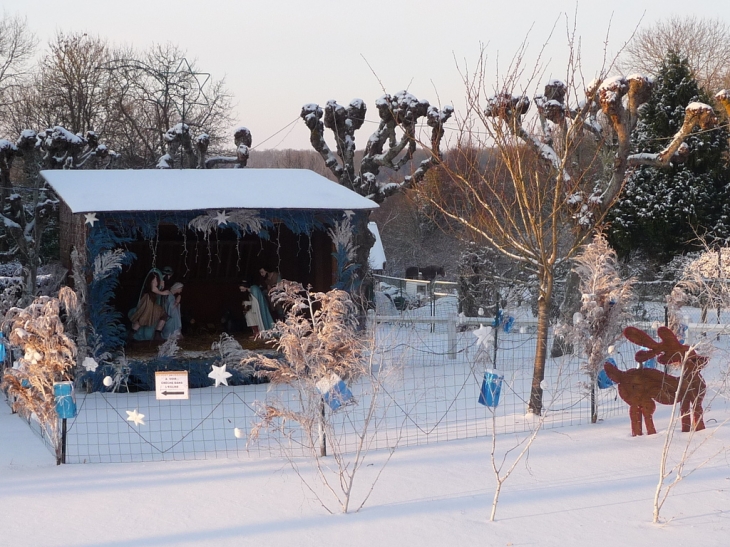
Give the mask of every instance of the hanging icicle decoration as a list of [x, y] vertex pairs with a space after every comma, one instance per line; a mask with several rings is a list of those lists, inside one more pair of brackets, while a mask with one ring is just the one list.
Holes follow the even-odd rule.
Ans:
[[265, 230], [265, 225], [266, 221], [261, 216], [258, 210], [239, 209], [231, 212], [229, 222], [235, 226], [240, 227], [241, 232], [244, 233], [258, 234]]
[[188, 264], [188, 256], [189, 254], [187, 246], [187, 230], [181, 230], [183, 238], [183, 262], [185, 266], [185, 272], [182, 274], [184, 279], [191, 270]]
[[[257, 209], [237, 209], [229, 212], [225, 210], [208, 210], [205, 214], [197, 216], [188, 223], [188, 227], [197, 232], [201, 232], [208, 245], [209, 256], [208, 269], [210, 273], [212, 257], [210, 250], [210, 237], [221, 228], [231, 228], [238, 238], [247, 233], [258, 234], [267, 234], [266, 225], [271, 223], [262, 217]], [[216, 244], [217, 256], [220, 257], [219, 246], [219, 239], [216, 237]], [[240, 260], [240, 252], [237, 245], [238, 258], [237, 265]]]

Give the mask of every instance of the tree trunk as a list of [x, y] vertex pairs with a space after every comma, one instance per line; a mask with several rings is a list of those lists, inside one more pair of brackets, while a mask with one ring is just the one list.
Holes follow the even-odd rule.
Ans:
[[24, 307], [32, 303], [35, 298], [37, 287], [37, 265], [33, 263], [23, 266], [24, 283], [23, 296], [20, 305]]
[[541, 415], [543, 408], [543, 390], [541, 384], [544, 379], [547, 354], [547, 349], [550, 315], [550, 310], [553, 286], [553, 274], [550, 267], [541, 272], [540, 293], [538, 300], [538, 317], [537, 340], [532, 383], [530, 399], [528, 406], [528, 411], [536, 415]]
[[[581, 305], [580, 278], [575, 272], [571, 271], [566, 278], [565, 292], [563, 300], [560, 307], [560, 323], [567, 325], [572, 325], [573, 315], [580, 310]], [[554, 337], [550, 357], [555, 358], [573, 353], [573, 346], [562, 336], [559, 335]]]
[[360, 323], [364, 328], [366, 315], [369, 304], [373, 297], [373, 280], [370, 274], [369, 261], [369, 257], [370, 251], [375, 242], [375, 237], [368, 228], [369, 218], [369, 213], [363, 213], [357, 215], [353, 228], [354, 230], [354, 244], [356, 245], [355, 260], [359, 267], [355, 273], [358, 283], [353, 286], [351, 295], [358, 305], [360, 312]]

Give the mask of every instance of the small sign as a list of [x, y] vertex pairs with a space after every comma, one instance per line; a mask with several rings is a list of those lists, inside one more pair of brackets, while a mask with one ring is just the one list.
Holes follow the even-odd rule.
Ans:
[[189, 399], [188, 371], [155, 371], [156, 398], [158, 400]]

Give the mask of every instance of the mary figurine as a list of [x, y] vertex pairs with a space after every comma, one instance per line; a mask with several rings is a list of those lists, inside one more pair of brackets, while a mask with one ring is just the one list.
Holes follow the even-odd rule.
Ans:
[[251, 285], [245, 280], [240, 283], [239, 288], [245, 295], [243, 303], [247, 325], [252, 328], [255, 334], [272, 328], [274, 322], [270, 312], [266, 298], [260, 288], [256, 285]]

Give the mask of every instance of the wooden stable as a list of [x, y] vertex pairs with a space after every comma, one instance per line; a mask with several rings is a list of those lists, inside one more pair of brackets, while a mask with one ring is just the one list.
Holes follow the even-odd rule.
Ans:
[[345, 219], [367, 214], [377, 204], [311, 171], [291, 169], [221, 169], [213, 170], [42, 171], [42, 175], [60, 198], [60, 243], [62, 264], [71, 270], [71, 249], [78, 249], [83, 259], [90, 284], [95, 283], [94, 264], [98, 257], [122, 248], [128, 261], [115, 276], [113, 298], [107, 303], [90, 301], [89, 306], [109, 305], [126, 319], [128, 310], [136, 305], [145, 277], [151, 268], [171, 267], [175, 272], [171, 280], [183, 282], [183, 314], [201, 324], [219, 323], [226, 320], [241, 321], [241, 295], [237, 288], [241, 279], [260, 283], [259, 269], [278, 270], [282, 278], [300, 282], [320, 291], [328, 290], [337, 280], [336, 251], [328, 230]]

